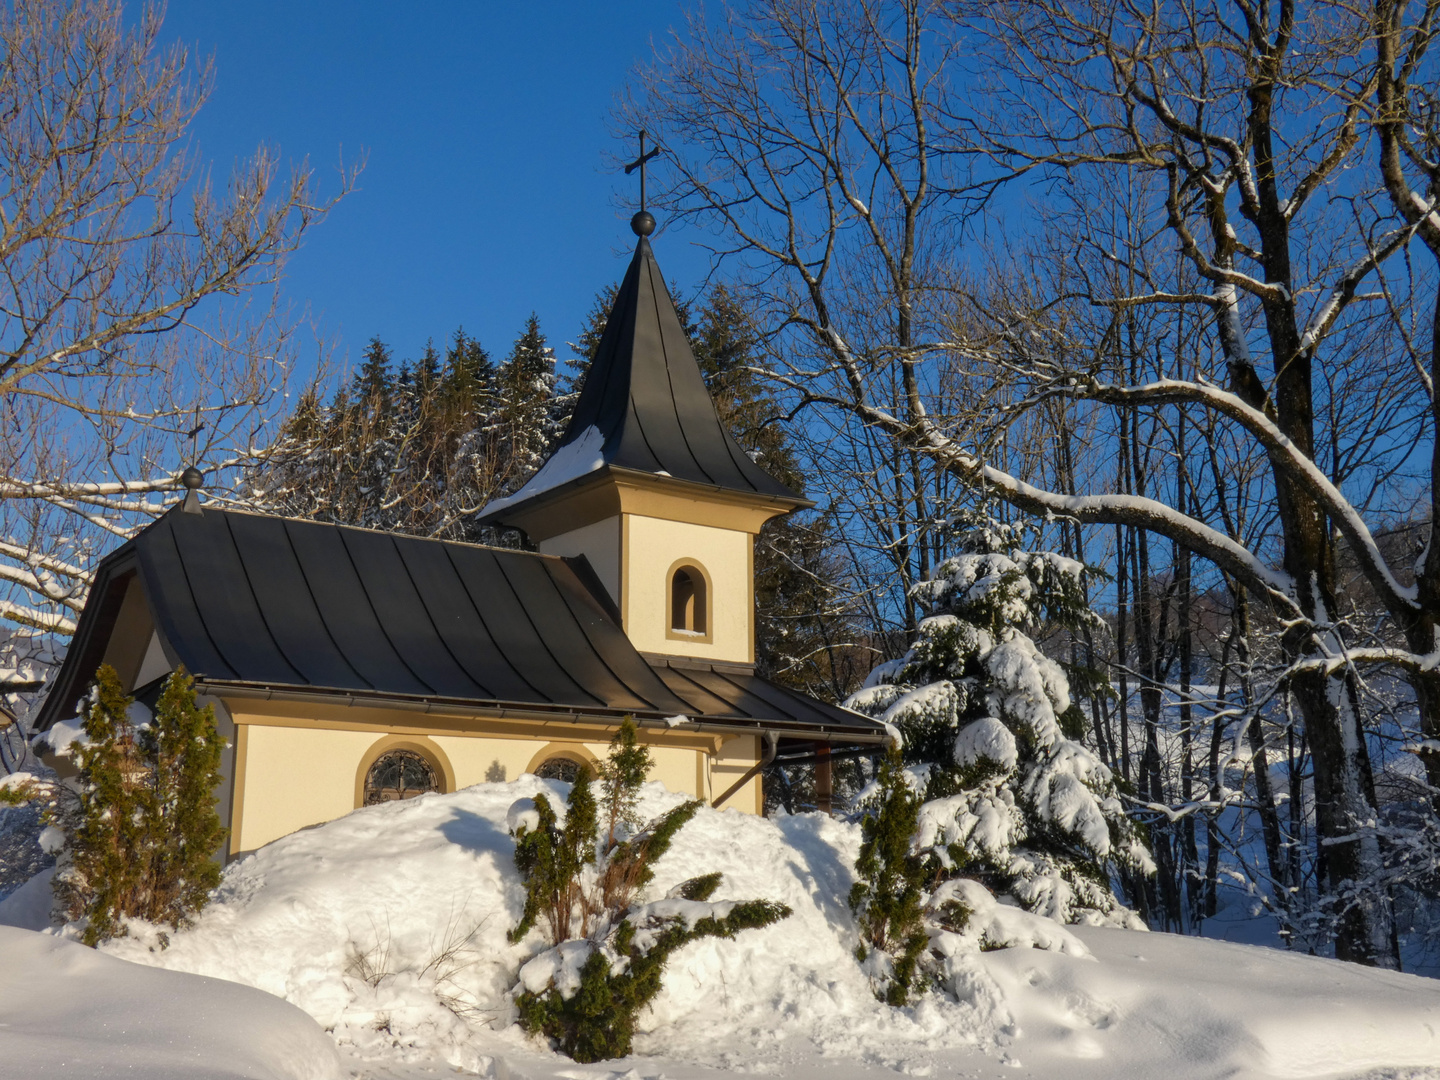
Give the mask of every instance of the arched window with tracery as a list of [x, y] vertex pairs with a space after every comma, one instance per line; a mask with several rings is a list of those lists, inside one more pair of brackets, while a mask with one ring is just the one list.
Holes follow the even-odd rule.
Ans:
[[380, 755], [370, 767], [364, 781], [363, 804], [367, 806], [411, 798], [430, 792], [437, 792], [442, 789], [438, 771], [426, 757], [414, 751], [405, 749], [393, 749]]
[[683, 565], [673, 571], [670, 586], [671, 612], [671, 631], [677, 634], [703, 636], [708, 634], [707, 585], [705, 576], [699, 568], [691, 565]]
[[535, 775], [542, 778], [573, 784], [578, 777], [581, 766], [579, 762], [571, 758], [562, 756], [554, 756], [546, 760], [535, 769]]

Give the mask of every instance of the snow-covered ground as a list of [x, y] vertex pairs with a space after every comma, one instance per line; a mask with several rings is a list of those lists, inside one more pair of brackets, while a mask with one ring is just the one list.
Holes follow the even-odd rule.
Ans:
[[[527, 778], [361, 810], [335, 822], [284, 838], [230, 867], [217, 897], [192, 930], [171, 935], [168, 948], [143, 935], [113, 943], [93, 961], [151, 978], [175, 976], [118, 965], [119, 959], [245, 983], [288, 1000], [329, 1030], [354, 1076], [380, 1079], [467, 1073], [516, 1080], [599, 1080], [650, 1077], [696, 1080], [740, 1072], [818, 1080], [894, 1075], [1129, 1080], [1301, 1077], [1440, 1080], [1440, 982], [1247, 946], [1129, 931], [1054, 927], [1065, 951], [1012, 948], [963, 956], [957, 966], [958, 1000], [936, 995], [908, 1010], [877, 1003], [854, 956], [854, 926], [846, 904], [859, 828], [816, 814], [765, 820], [733, 811], [701, 810], [658, 866], [653, 896], [705, 871], [721, 870], [726, 878], [715, 899], [771, 898], [791, 905], [793, 917], [765, 930], [694, 943], [676, 956], [654, 1009], [644, 1017], [635, 1058], [580, 1067], [520, 1033], [507, 998], [521, 963], [541, 948], [537, 937], [513, 947], [504, 940], [523, 902], [504, 819], [513, 802], [548, 786]], [[0, 903], [0, 922], [32, 920], [44, 906], [38, 882]], [[652, 785], [641, 810], [657, 814], [677, 800]], [[9, 960], [7, 938], [0, 940], [0, 971]], [[0, 1062], [9, 1034], [0, 1027]]]
[[146, 1080], [338, 1080], [343, 1074], [335, 1047], [318, 1025], [298, 1009], [267, 994], [231, 982], [131, 964], [58, 937], [0, 925], [0, 1076], [9, 1080], [38, 1080], [49, 1077], [142, 1077]]

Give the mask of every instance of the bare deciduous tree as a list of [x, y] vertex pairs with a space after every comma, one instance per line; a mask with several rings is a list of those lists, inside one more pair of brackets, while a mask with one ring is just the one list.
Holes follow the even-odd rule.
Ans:
[[[1434, 346], [1397, 363], [1393, 346], [1430, 276], [1397, 271], [1411, 245], [1437, 222], [1425, 58], [1433, 12], [1379, 5], [1373, 22], [1392, 27], [1393, 47], [1376, 59], [1371, 15], [1341, 4], [1235, 0], [1219, 6], [1023, 0], [968, 10], [916, 0], [760, 0], [716, 23], [697, 20], [640, 74], [620, 117], [658, 134], [673, 156], [666, 204], [719, 236], [716, 253], [743, 267], [770, 298], [779, 333], [772, 374], [803, 405], [839, 413], [970, 485], [1044, 518], [1153, 533], [1210, 562], [1234, 587], [1260, 599], [1275, 620], [1286, 667], [1278, 685], [1300, 713], [1313, 760], [1317, 841], [1338, 956], [1388, 966], [1398, 962], [1360, 697], [1367, 670], [1403, 668], [1420, 686], [1422, 734], [1440, 740], [1440, 694], [1431, 687], [1440, 586], [1381, 551], [1371, 521], [1396, 509], [1398, 482], [1416, 474], [1410, 448], [1433, 437]], [[1264, 462], [1265, 512], [1242, 529], [1181, 484], [1144, 484], [1148, 470], [1174, 470], [1173, 441], [1153, 461], [1125, 460], [1139, 422], [1153, 435], [1167, 412], [1246, 447], [1246, 458]], [[1037, 280], [1030, 295], [989, 282], [967, 288], [958, 242], [979, 202], [988, 200], [988, 227], [1022, 216], [1031, 232], [1068, 233], [1056, 246], [1073, 270], [1062, 275], [1010, 261], [1008, 277]], [[1087, 468], [1056, 471], [1022, 460], [1005, 439], [1043, 408], [1054, 425], [1098, 425]], [[1114, 343], [1157, 314], [1204, 328], [1215, 348], [1176, 351], [1169, 329], [1150, 340], [1155, 362], [1117, 365]], [[1107, 247], [1087, 227], [1118, 186], [1138, 200], [1126, 243]], [[1349, 558], [1390, 632], [1357, 623], [1336, 565]], [[957, 417], [935, 407], [935, 390], [958, 369], [977, 408]], [[1094, 314], [1099, 334], [1069, 336], [1055, 312], [1075, 303]], [[1389, 148], [1383, 171], [1366, 154], [1372, 127]], [[1440, 790], [1440, 755], [1425, 756], [1432, 789]], [[1024, 194], [1000, 185], [1023, 177], [1035, 182]], [[1150, 575], [1137, 559], [1131, 581], [1139, 589]]]
[[128, 26], [116, 0], [17, 0], [0, 13], [0, 622], [66, 635], [84, 604], [94, 557], [166, 508], [188, 463], [220, 475], [257, 452], [288, 372], [293, 324], [279, 308], [275, 288], [287, 257], [330, 206], [316, 200], [307, 166], [281, 176], [275, 153], [263, 148], [221, 185], [198, 167], [182, 141], [211, 84], [209, 64], [194, 65], [183, 47], [160, 45], [161, 17], [153, 8]]

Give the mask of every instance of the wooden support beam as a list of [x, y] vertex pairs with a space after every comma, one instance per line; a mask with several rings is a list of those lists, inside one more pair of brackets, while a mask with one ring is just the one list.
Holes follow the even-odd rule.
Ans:
[[833, 790], [833, 780], [830, 747], [828, 743], [815, 743], [816, 757], [814, 769], [816, 800], [817, 810], [827, 814], [832, 813]]

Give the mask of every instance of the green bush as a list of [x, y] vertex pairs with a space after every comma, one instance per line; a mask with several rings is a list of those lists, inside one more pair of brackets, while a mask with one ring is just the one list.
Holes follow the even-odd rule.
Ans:
[[167, 679], [150, 724], [137, 726], [129, 713], [134, 700], [125, 694], [114, 668], [102, 665], [84, 711], [84, 738], [77, 751], [79, 774], [68, 799], [57, 801], [50, 818], [67, 834], [53, 886], [61, 916], [85, 922], [82, 940], [91, 945], [125, 933], [124, 922], [131, 917], [179, 928], [203, 907], [222, 874], [213, 857], [227, 834], [215, 810], [224, 740], [217, 733], [213, 708], [198, 708], [191, 678], [181, 669]]
[[[613, 966], [600, 946], [592, 950], [583, 967], [579, 989], [567, 998], [553, 987], [538, 993], [524, 992], [516, 997], [521, 1026], [528, 1032], [540, 1033], [556, 1041], [558, 1048], [578, 1062], [588, 1063], [630, 1054], [637, 1016], [659, 993], [665, 965], [673, 953], [690, 942], [707, 937], [733, 938], [739, 930], [759, 928], [775, 923], [792, 913], [786, 905], [760, 900], [737, 903], [725, 915], [700, 918], [688, 929], [680, 918], [667, 919], [651, 947], [642, 951], [636, 944], [635, 923], [623, 920], [605, 944], [619, 957]], [[706, 875], [712, 887], [719, 884], [719, 875]]]
[[588, 766], [582, 766], [569, 795], [565, 827], [559, 827], [557, 815], [544, 793], [534, 797], [539, 823], [533, 830], [521, 827], [516, 836], [515, 861], [526, 887], [526, 904], [520, 921], [508, 934], [512, 943], [521, 941], [542, 917], [552, 946], [573, 938], [572, 928], [588, 924], [588, 906], [580, 885], [581, 870], [594, 862], [596, 855], [596, 808]]
[[899, 748], [892, 744], [880, 766], [875, 793], [862, 820], [862, 844], [856, 863], [857, 879], [848, 898], [862, 938], [856, 957], [867, 966], [877, 997], [890, 1005], [906, 1005], [921, 981], [920, 960], [929, 940], [923, 926], [924, 868], [922, 857], [912, 852], [922, 799], [907, 784]]
[[[568, 995], [555, 985], [516, 994], [519, 1022], [526, 1032], [551, 1038], [563, 1052], [583, 1063], [629, 1054], [637, 1016], [660, 992], [664, 968], [673, 952], [702, 937], [732, 937], [741, 930], [766, 926], [790, 915], [786, 905], [760, 900], [713, 905], [708, 912], [692, 912], [692, 920], [636, 907], [636, 900], [654, 877], [654, 865], [702, 805], [692, 799], [640, 828], [637, 812], [639, 792], [652, 763], [632, 719], [626, 718], [611, 744], [608, 760], [600, 768], [604, 821], [603, 836], [589, 770], [583, 767], [569, 794], [564, 827], [546, 795], [535, 796], [536, 823], [516, 827], [516, 863], [527, 890], [524, 911], [509, 940], [517, 942], [543, 921], [550, 948], [581, 939], [590, 948], [576, 989]], [[710, 873], [685, 882], [671, 895], [693, 903], [707, 903], [722, 882], [720, 873]]]

